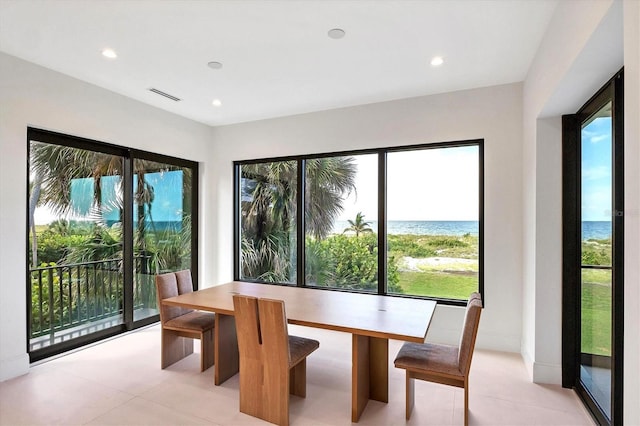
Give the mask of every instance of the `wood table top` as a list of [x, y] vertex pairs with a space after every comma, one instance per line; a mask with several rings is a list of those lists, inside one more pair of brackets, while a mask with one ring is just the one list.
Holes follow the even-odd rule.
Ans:
[[335, 291], [234, 281], [226, 284], [216, 286], [166, 299], [162, 303], [167, 305], [178, 306], [230, 315], [234, 315], [233, 294], [240, 294], [273, 299], [284, 300], [288, 322], [293, 324], [333, 330], [368, 336], [416, 342], [423, 342], [436, 306], [436, 302], [428, 300]]

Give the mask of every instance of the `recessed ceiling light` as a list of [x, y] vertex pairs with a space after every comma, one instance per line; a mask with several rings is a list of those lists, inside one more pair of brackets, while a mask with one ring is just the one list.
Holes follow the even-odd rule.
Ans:
[[222, 68], [223, 67], [222, 63], [215, 61], [211, 61], [210, 63], [209, 61], [207, 65], [212, 69], [213, 69], [217, 70]]
[[220, 107], [222, 104], [221, 100], [219, 99], [215, 99], [212, 101], [212, 105], [216, 107]]
[[436, 56], [432, 58], [431, 63], [430, 61], [431, 66], [435, 67], [439, 66], [443, 64], [444, 60], [441, 56]]
[[106, 48], [102, 50], [102, 55], [107, 58], [112, 59], [113, 59], [117, 58], [117, 54], [113, 49], [109, 48]]
[[335, 28], [328, 31], [328, 36], [333, 39], [340, 39], [344, 37], [345, 35], [345, 31], [341, 29], [337, 28]]

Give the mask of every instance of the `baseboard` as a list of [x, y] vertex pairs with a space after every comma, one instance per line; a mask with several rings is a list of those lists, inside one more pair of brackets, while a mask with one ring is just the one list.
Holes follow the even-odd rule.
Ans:
[[9, 358], [0, 360], [0, 382], [8, 380], [12, 378], [26, 374], [29, 372], [29, 357], [27, 353], [25, 353]]
[[544, 384], [551, 384], [562, 385], [562, 370], [561, 365], [536, 362], [533, 361], [529, 353], [523, 347], [521, 350], [521, 355], [529, 378], [533, 383]]
[[529, 353], [523, 348], [521, 350], [521, 355], [529, 378], [533, 383], [534, 379], [534, 363]]
[[561, 365], [555, 364], [550, 364], [537, 362], [533, 362], [533, 382], [540, 384], [549, 384], [562, 385], [562, 370]]

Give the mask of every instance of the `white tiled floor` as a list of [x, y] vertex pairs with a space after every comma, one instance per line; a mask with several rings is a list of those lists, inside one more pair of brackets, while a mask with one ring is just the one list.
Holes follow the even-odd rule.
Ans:
[[[226, 425], [264, 425], [269, 424], [238, 412], [238, 375], [217, 387], [213, 385], [213, 367], [200, 374], [198, 352], [165, 370], [160, 369], [160, 335], [158, 326], [153, 326], [32, 367], [30, 374], [0, 383], [0, 425], [88, 424], [93, 425], [184, 425], [193, 424]], [[574, 393], [558, 386], [537, 385], [529, 382], [520, 355], [476, 350], [472, 366], [470, 396], [470, 425], [589, 425], [594, 424]], [[351, 379], [351, 338], [349, 334], [303, 327], [290, 326], [290, 333], [314, 338], [320, 341], [320, 348], [307, 359], [307, 399], [291, 397], [290, 420], [292, 425], [350, 425]], [[390, 341], [390, 399], [388, 404], [370, 401], [358, 424], [365, 425], [463, 425], [463, 390], [420, 381], [416, 381], [416, 407], [409, 422], [404, 419], [404, 371], [393, 368], [393, 360], [402, 343]]]

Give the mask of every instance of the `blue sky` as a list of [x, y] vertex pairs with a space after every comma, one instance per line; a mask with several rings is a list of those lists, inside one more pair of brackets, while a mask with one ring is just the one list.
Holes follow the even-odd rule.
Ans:
[[612, 182], [611, 169], [612, 156], [611, 147], [611, 117], [598, 117], [582, 129], [582, 221], [611, 221], [611, 186]]
[[[145, 179], [154, 189], [154, 198], [151, 211], [153, 222], [182, 221], [182, 205], [183, 173], [180, 169], [175, 171], [151, 173], [145, 174]], [[93, 178], [73, 179], [71, 186], [71, 199], [75, 210], [74, 219], [90, 216], [90, 212], [93, 202], [93, 188], [94, 182]], [[101, 179], [102, 193], [102, 217], [109, 221], [119, 221], [119, 203], [115, 202], [117, 193], [121, 191], [120, 176], [106, 176]], [[133, 185], [135, 190], [137, 183], [137, 175], [135, 175]], [[137, 220], [137, 214], [134, 209], [134, 221]], [[56, 219], [49, 214], [48, 221]]]

